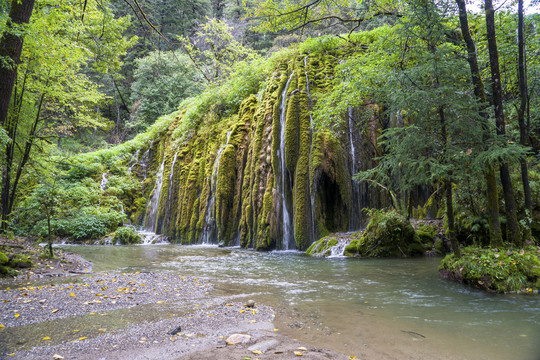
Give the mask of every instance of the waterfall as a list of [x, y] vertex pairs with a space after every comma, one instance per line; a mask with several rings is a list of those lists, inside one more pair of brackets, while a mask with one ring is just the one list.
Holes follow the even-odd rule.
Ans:
[[[170, 214], [171, 205], [172, 201], [173, 181], [174, 177], [174, 167], [177, 159], [178, 151], [174, 155], [169, 176], [168, 198], [167, 203], [167, 214]], [[171, 221], [171, 219], [168, 220]]]
[[[350, 211], [350, 219], [349, 230], [351, 231], [359, 229], [361, 225], [360, 219], [361, 211], [361, 200], [359, 184], [351, 178], [352, 201], [352, 205]], [[348, 111], [349, 139], [350, 144], [351, 164], [350, 170], [353, 177], [357, 172], [356, 161], [356, 152], [354, 144], [354, 123], [353, 108], [349, 106]]]
[[107, 176], [107, 174], [105, 171], [102, 175], [102, 179], [100, 185], [101, 190], [104, 191], [106, 188], [106, 186], [109, 180], [108, 180], [106, 176]]
[[129, 162], [129, 166], [126, 173], [131, 174], [133, 166], [137, 163], [139, 154], [140, 153], [140, 149], [137, 149], [137, 150], [131, 158]]
[[[311, 140], [310, 143], [309, 158], [311, 159], [313, 143], [313, 121], [311, 113], [312, 107], [312, 101], [310, 93], [310, 85], [309, 78], [307, 70], [307, 62], [308, 54], [304, 58], [304, 70], [306, 78], [306, 88], [308, 100], [309, 111], [308, 111], [310, 119], [310, 136]], [[316, 241], [316, 227], [315, 204], [315, 192], [308, 186], [310, 193], [311, 222], [311, 241]], [[308, 184], [309, 182], [309, 176], [308, 178]]]
[[289, 211], [287, 205], [286, 196], [287, 172], [285, 160], [285, 130], [286, 114], [287, 92], [289, 86], [294, 74], [294, 69], [288, 80], [282, 93], [282, 97], [280, 121], [280, 146], [278, 155], [280, 158], [280, 169], [281, 181], [277, 182], [278, 186], [278, 192], [280, 193], [282, 201], [283, 229], [283, 237], [282, 244], [284, 250], [294, 249], [295, 247]]
[[227, 134], [226, 143], [220, 146], [216, 155], [216, 158], [213, 165], [212, 172], [210, 178], [210, 195], [208, 201], [206, 210], [204, 228], [203, 226], [202, 243], [205, 244], [210, 244], [215, 238], [217, 241], [218, 231], [215, 217], [216, 215], [215, 200], [216, 190], [217, 188], [220, 159], [223, 151], [228, 144], [231, 135], [231, 131], [228, 131]]
[[155, 189], [150, 199], [147, 209], [147, 215], [145, 219], [145, 230], [155, 232], [156, 228], [157, 216], [160, 195], [161, 193], [163, 176], [164, 168], [164, 160], [160, 166], [158, 173], [156, 175], [156, 184]]

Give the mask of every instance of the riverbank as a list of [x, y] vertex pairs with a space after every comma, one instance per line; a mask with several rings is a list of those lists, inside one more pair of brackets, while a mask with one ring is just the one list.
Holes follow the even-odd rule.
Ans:
[[[0, 291], [0, 322], [3, 326], [0, 330], [0, 356], [7, 359], [54, 359], [99, 359], [239, 359], [247, 357], [262, 359], [288, 359], [297, 357], [296, 352], [307, 359], [347, 359], [347, 356], [317, 347], [310, 346], [280, 335], [273, 323], [274, 313], [270, 307], [257, 304], [253, 307], [249, 307], [241, 301], [223, 297], [210, 296], [211, 283], [192, 277], [183, 277], [178, 275], [134, 272], [130, 273], [97, 273], [90, 276], [65, 279], [61, 282], [28, 285]], [[236, 341], [228, 338], [235, 333], [247, 335], [245, 342], [237, 345], [227, 345]]]

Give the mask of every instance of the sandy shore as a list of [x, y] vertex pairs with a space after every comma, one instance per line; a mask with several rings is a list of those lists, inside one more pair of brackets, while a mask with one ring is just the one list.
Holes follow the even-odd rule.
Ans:
[[[73, 278], [62, 278], [54, 282], [42, 283], [29, 281], [22, 286], [16, 286], [0, 291], [0, 358], [8, 359], [90, 359], [290, 359], [301, 357], [307, 359], [348, 359], [349, 357], [329, 350], [304, 344], [279, 334], [273, 323], [274, 313], [272, 308], [257, 304], [252, 308], [232, 297], [217, 297], [209, 294], [213, 286], [210, 282], [176, 274], [137, 273], [99, 273]], [[234, 333], [249, 335], [245, 343], [234, 345], [227, 344], [227, 339]], [[170, 334], [173, 329], [178, 329], [178, 333]]]

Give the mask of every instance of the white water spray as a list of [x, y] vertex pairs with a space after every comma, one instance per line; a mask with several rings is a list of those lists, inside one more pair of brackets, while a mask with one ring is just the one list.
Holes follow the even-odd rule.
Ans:
[[289, 211], [287, 207], [286, 196], [286, 181], [287, 171], [285, 161], [285, 130], [286, 114], [287, 92], [289, 86], [294, 74], [293, 70], [288, 80], [282, 93], [282, 97], [280, 121], [280, 146], [278, 155], [281, 161], [280, 162], [281, 182], [278, 182], [278, 189], [277, 189], [281, 196], [282, 202], [283, 226], [283, 250], [295, 249], [293, 234], [292, 231]]
[[160, 166], [158, 173], [156, 175], [156, 186], [148, 205], [148, 210], [147, 215], [145, 221], [145, 230], [155, 232], [156, 228], [158, 207], [159, 207], [159, 200], [161, 192], [164, 168], [164, 160]]

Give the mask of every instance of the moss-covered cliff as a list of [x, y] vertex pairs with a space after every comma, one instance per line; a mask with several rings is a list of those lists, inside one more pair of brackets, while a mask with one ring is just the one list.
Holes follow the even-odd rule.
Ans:
[[103, 185], [101, 196], [118, 199], [127, 222], [167, 236], [170, 241], [184, 244], [213, 243], [251, 247], [259, 250], [280, 249], [306, 249], [315, 240], [330, 233], [358, 229], [362, 222], [361, 209], [365, 207], [380, 207], [388, 204], [386, 197], [374, 189], [352, 182], [352, 173], [371, 168], [379, 150], [375, 142], [384, 124], [375, 105], [351, 109], [343, 115], [344, 119], [330, 129], [314, 130], [311, 112], [316, 101], [330, 89], [336, 64], [358, 49], [339, 41], [329, 47], [320, 47], [315, 43], [285, 50], [257, 64], [247, 64], [220, 86], [213, 86], [199, 96], [184, 102], [178, 112], [162, 119], [146, 133], [118, 147], [80, 156], [72, 161], [89, 169], [85, 175], [98, 183], [104, 176], [134, 185], [121, 191], [108, 184]]

